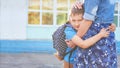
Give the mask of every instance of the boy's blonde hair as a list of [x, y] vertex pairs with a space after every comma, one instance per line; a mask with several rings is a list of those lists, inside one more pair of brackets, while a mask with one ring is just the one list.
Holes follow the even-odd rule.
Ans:
[[74, 15], [84, 14], [84, 9], [82, 5], [82, 9], [76, 8], [73, 6], [70, 11], [69, 16]]

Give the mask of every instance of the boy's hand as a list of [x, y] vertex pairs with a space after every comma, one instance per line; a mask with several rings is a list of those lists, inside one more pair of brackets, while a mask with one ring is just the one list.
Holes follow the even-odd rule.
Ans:
[[109, 30], [112, 32], [114, 32], [116, 28], [116, 25], [112, 23], [109, 27]]
[[108, 37], [110, 33], [110, 31], [108, 31], [109, 28], [104, 29], [106, 28], [102, 28], [99, 33], [101, 37]]
[[65, 41], [68, 46], [68, 47], [73, 48], [76, 46], [71, 40], [65, 40]]
[[54, 56], [59, 60], [62, 61], [63, 59], [63, 58], [59, 56], [58, 52], [56, 52], [55, 54], [54, 52]]

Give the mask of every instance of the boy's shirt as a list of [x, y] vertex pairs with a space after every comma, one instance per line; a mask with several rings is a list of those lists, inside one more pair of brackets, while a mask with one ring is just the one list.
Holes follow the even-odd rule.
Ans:
[[[74, 36], [76, 34], [76, 30], [73, 28], [71, 24], [67, 24], [67, 26], [64, 31], [64, 32], [66, 36], [66, 38], [65, 36], [66, 40], [71, 40]], [[70, 59], [70, 63], [73, 64], [74, 62], [74, 60], [76, 55], [76, 51], [77, 50], [73, 51], [71, 56]], [[70, 54], [71, 53], [67, 54], [64, 58], [65, 61], [68, 62], [69, 62], [69, 58]], [[72, 50], [72, 48], [68, 47], [66, 50], [66, 52], [68, 52]]]
[[64, 31], [64, 32], [66, 36], [66, 38], [65, 36], [66, 40], [71, 40], [76, 33], [76, 31], [72, 26], [71, 24], [67, 24], [67, 26]]

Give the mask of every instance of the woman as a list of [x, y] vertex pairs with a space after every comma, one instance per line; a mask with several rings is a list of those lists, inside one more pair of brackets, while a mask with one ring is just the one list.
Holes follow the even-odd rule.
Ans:
[[[85, 12], [83, 16], [84, 20], [81, 24], [77, 33], [76, 36], [77, 37], [82, 37], [84, 40], [92, 36], [97, 34], [100, 30], [102, 28], [106, 28], [113, 23], [114, 18], [114, 14], [115, 0], [85, 0], [84, 5]], [[117, 61], [116, 48], [114, 36], [114, 32], [110, 32], [110, 36], [106, 38], [104, 38], [99, 41], [93, 46], [86, 49], [83, 49], [79, 47], [77, 50], [77, 55], [75, 59], [75, 61], [74, 68], [117, 68]], [[81, 8], [77, 2], [75, 6], [78, 8], [80, 7]], [[72, 42], [76, 43], [78, 42], [74, 41]], [[76, 38], [74, 39], [78, 40]]]

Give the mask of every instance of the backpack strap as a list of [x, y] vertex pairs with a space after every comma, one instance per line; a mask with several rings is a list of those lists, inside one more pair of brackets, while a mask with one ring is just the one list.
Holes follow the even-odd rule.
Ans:
[[63, 58], [68, 54], [70, 53], [69, 58], [69, 68], [70, 68], [70, 58], [73, 52], [77, 47], [76, 45], [73, 49], [68, 52], [64, 54]]
[[71, 53], [70, 54], [78, 47], [76, 46], [68, 52], [67, 51], [64, 55], [64, 58], [67, 54]]

